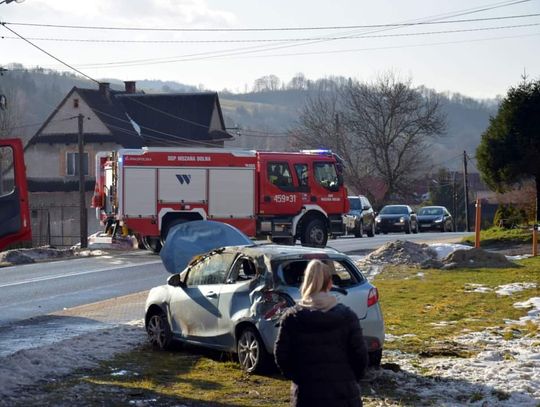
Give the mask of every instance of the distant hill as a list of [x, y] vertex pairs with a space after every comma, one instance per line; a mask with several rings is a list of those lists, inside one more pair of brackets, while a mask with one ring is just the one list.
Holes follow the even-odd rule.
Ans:
[[[316, 86], [299, 89], [284, 89], [236, 94], [225, 92], [219, 94], [227, 127], [231, 133], [237, 135], [236, 140], [229, 145], [247, 148], [274, 149], [288, 149], [287, 131], [296, 125], [299, 113], [308, 97], [315, 95]], [[9, 71], [0, 76], [0, 93], [8, 95], [10, 108], [8, 113], [15, 124], [10, 126], [16, 128], [9, 134], [28, 140], [73, 86], [95, 88], [96, 84], [73, 74], [41, 69], [25, 69], [22, 65], [13, 64], [8, 67]], [[461, 156], [464, 149], [473, 157], [483, 131], [487, 128], [490, 116], [496, 113], [498, 102], [494, 100], [480, 101], [457, 94], [441, 94], [442, 106], [447, 116], [448, 128], [447, 134], [434, 142], [432, 157], [440, 164], [451, 169], [461, 169]], [[150, 93], [191, 92], [199, 91], [198, 87], [171, 81], [149, 80], [137, 80], [137, 89]], [[116, 79], [103, 79], [111, 83], [112, 89], [123, 89], [123, 81]]]

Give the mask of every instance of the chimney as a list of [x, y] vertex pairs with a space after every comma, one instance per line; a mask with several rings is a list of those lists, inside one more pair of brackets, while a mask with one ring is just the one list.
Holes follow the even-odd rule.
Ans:
[[136, 81], [124, 81], [125, 87], [125, 92], [129, 94], [137, 93], [136, 92]]
[[99, 91], [100, 95], [104, 96], [107, 100], [110, 100], [110, 83], [106, 82], [100, 82], [99, 85]]

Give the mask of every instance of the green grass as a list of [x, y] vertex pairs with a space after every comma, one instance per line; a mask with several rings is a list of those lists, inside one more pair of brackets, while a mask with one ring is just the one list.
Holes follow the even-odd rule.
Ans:
[[[524, 315], [524, 311], [513, 307], [513, 303], [540, 295], [540, 288], [518, 292], [511, 296], [499, 296], [494, 292], [481, 293], [465, 291], [466, 284], [481, 284], [490, 288], [515, 282], [540, 282], [540, 258], [531, 258], [520, 261], [523, 267], [507, 269], [460, 269], [451, 271], [435, 270], [426, 270], [421, 278], [417, 271], [403, 267], [388, 268], [373, 281], [381, 293], [381, 301], [387, 333], [399, 336], [407, 334], [415, 334], [386, 344], [386, 349], [398, 349], [428, 356], [443, 355], [468, 356], [474, 349], [464, 349], [452, 342], [452, 337], [467, 331], [479, 331], [489, 327], [505, 325], [504, 319], [511, 319], [515, 320]], [[520, 332], [537, 333], [537, 325], [519, 327]]]
[[[276, 373], [265, 375], [249, 375], [242, 372], [236, 362], [228, 355], [191, 347], [164, 352], [154, 351], [148, 345], [105, 362], [97, 369], [81, 371], [65, 379], [40, 388], [40, 405], [105, 405], [138, 405], [235, 406], [287, 406], [289, 402], [289, 382]], [[465, 358], [480, 349], [465, 349], [452, 340], [466, 330], [481, 331], [488, 327], [500, 326], [500, 335], [507, 339], [527, 335], [540, 335], [536, 324], [506, 326], [504, 318], [517, 319], [526, 314], [526, 310], [513, 308], [513, 303], [540, 295], [540, 288], [518, 292], [511, 296], [497, 296], [494, 292], [483, 293], [465, 292], [465, 284], [480, 284], [493, 288], [499, 285], [516, 282], [540, 282], [540, 257], [520, 260], [521, 268], [501, 269], [423, 270], [420, 276], [417, 268], [389, 267], [376, 277], [375, 282], [380, 292], [387, 333], [398, 336], [396, 340], [386, 343], [386, 349], [397, 349], [418, 354], [418, 358], [445, 355]], [[419, 401], [412, 392], [404, 394], [391, 376], [384, 375], [362, 382], [364, 406], [379, 406], [382, 400], [389, 400], [395, 405], [414, 405]], [[481, 400], [482, 394], [463, 395], [463, 403]], [[421, 368], [417, 374], [411, 374], [411, 380], [424, 380], [422, 374], [427, 374]], [[509, 396], [501, 392], [498, 399], [503, 400]], [[398, 338], [405, 334], [413, 334], [417, 336]], [[26, 405], [23, 397], [20, 405]]]
[[[519, 228], [515, 229], [505, 229], [497, 227], [493, 227], [480, 232], [480, 243], [482, 247], [492, 245], [503, 243], [523, 244], [532, 243], [532, 231], [528, 229], [523, 229]], [[462, 243], [474, 244], [475, 240], [475, 235], [473, 234], [463, 238]]]

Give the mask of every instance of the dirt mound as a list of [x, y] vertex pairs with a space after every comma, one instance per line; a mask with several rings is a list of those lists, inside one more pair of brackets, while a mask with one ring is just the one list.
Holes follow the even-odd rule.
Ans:
[[429, 265], [429, 267], [439, 266], [443, 265], [434, 263], [441, 263], [436, 260], [437, 256], [436, 252], [426, 244], [418, 244], [413, 242], [399, 240], [386, 243], [378, 249], [367, 255], [363, 262], [368, 265], [381, 265], [388, 264], [401, 265], [422, 266]]
[[444, 264], [443, 269], [451, 269], [468, 267], [471, 268], [481, 268], [485, 267], [494, 268], [505, 268], [516, 267], [517, 265], [507, 259], [505, 255], [499, 253], [489, 252], [480, 248], [472, 248], [468, 250], [457, 250], [449, 254], [443, 261]]
[[420, 244], [408, 241], [395, 241], [386, 243], [378, 249], [372, 252], [359, 262], [363, 266], [378, 265], [404, 265], [425, 268], [453, 269], [458, 268], [482, 268], [486, 267], [493, 268], [502, 268], [517, 267], [517, 265], [507, 259], [505, 255], [498, 253], [489, 252], [483, 249], [478, 248], [464, 249], [457, 249], [441, 260], [438, 260], [436, 251], [426, 244]]

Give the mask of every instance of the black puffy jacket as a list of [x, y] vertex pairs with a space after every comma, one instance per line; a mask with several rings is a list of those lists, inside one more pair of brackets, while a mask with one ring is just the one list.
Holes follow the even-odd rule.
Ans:
[[291, 406], [309, 406], [342, 407], [362, 406], [358, 381], [363, 375], [368, 363], [367, 349], [357, 315], [346, 306], [339, 304], [326, 312], [295, 306], [290, 309], [283, 315], [275, 347], [275, 360], [284, 375], [293, 382], [291, 388]]

